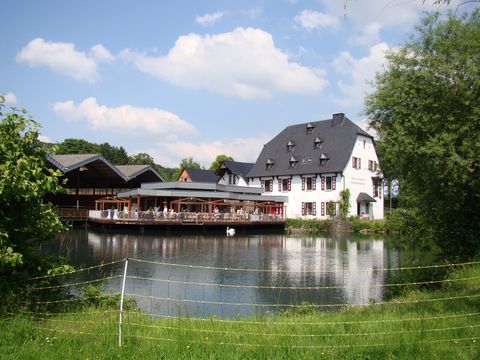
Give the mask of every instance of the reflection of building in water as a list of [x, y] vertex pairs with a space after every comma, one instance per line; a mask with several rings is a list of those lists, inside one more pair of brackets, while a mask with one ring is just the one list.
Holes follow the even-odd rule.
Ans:
[[[151, 233], [142, 234], [93, 232], [88, 231], [88, 246], [96, 262], [116, 260], [128, 257], [156, 262], [193, 265], [192, 269], [151, 263], [131, 263], [128, 274], [157, 280], [129, 280], [126, 287], [137, 294], [164, 298], [185, 299], [200, 301], [189, 305], [189, 311], [223, 316], [223, 311], [231, 315], [250, 315], [261, 308], [238, 307], [234, 308], [204, 305], [202, 301], [261, 304], [298, 304], [303, 301], [318, 304], [367, 304], [370, 299], [381, 300], [386, 274], [381, 269], [397, 265], [398, 254], [385, 248], [382, 240], [367, 240], [357, 241], [317, 237], [289, 237], [282, 235], [239, 236], [235, 237], [194, 235], [168, 236]], [[186, 285], [182, 282], [219, 284], [215, 286]], [[224, 268], [247, 269], [261, 269], [264, 271], [231, 271]], [[161, 302], [158, 306], [164, 310], [166, 306], [178, 306], [174, 301], [166, 305]], [[294, 290], [298, 287], [317, 287], [315, 290]], [[239, 288], [235, 285], [247, 285], [253, 287]], [[164, 280], [181, 282], [169, 283]], [[218, 285], [233, 285], [232, 287]]]
[[382, 240], [352, 241], [321, 238], [288, 238], [283, 239], [284, 245], [279, 252], [274, 250], [270, 265], [271, 273], [271, 282], [278, 285], [287, 284], [291, 287], [299, 287], [306, 286], [331, 288], [327, 289], [316, 290], [310, 301], [321, 298], [328, 299], [327, 303], [334, 303], [329, 300], [337, 297], [337, 303], [364, 304], [373, 299], [380, 302], [383, 292], [382, 286], [386, 275], [383, 271], [386, 255]]

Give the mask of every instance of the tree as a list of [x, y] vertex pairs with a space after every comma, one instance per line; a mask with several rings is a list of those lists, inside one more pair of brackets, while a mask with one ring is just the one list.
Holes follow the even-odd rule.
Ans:
[[153, 157], [146, 153], [140, 153], [135, 155], [129, 156], [128, 160], [128, 164], [131, 165], [155, 165], [155, 161], [154, 161]]
[[382, 73], [377, 74], [374, 84], [375, 91], [366, 98], [366, 113], [371, 120], [370, 124], [378, 133], [382, 141], [382, 160], [391, 176], [400, 179], [403, 197], [410, 206], [420, 210], [426, 227], [431, 227], [434, 237], [443, 250], [444, 255], [450, 259], [472, 257], [478, 252], [480, 245], [478, 238], [480, 231], [480, 61], [479, 53], [480, 35], [480, 13], [478, 10], [469, 15], [460, 18], [450, 15], [443, 21], [438, 13], [424, 18], [409, 41], [398, 50], [387, 54], [387, 65]]
[[224, 161], [233, 161], [235, 160], [231, 157], [224, 154], [219, 154], [212, 163], [209, 168], [209, 170], [216, 171], [219, 167]]
[[194, 161], [192, 157], [188, 157], [190, 158], [185, 158], [181, 160], [178, 168], [174, 175], [174, 180], [177, 180], [180, 175], [182, 172], [184, 170], [188, 168], [201, 169], [201, 165], [197, 162]]
[[98, 146], [98, 152], [110, 162], [115, 165], [123, 165], [128, 163], [129, 159], [126, 150], [122, 146], [120, 147], [113, 146], [107, 143], [103, 143]]
[[339, 210], [341, 217], [341, 218], [344, 222], [347, 218], [350, 207], [350, 191], [348, 188], [341, 191], [340, 190], [338, 203], [339, 205]]
[[4, 112], [4, 99], [0, 95], [0, 249], [0, 300], [14, 286], [22, 286], [23, 282], [17, 276], [27, 276], [42, 270], [38, 254], [38, 244], [50, 239], [64, 229], [64, 227], [51, 205], [43, 203], [43, 199], [46, 194], [53, 193], [61, 190], [59, 179], [61, 173], [46, 166], [46, 152], [37, 139], [39, 126], [26, 112], [13, 109], [9, 112]]
[[88, 142], [88, 141], [81, 139], [75, 139], [69, 138], [58, 144], [55, 154], [100, 154], [107, 160], [111, 163], [115, 165], [123, 165], [128, 163], [129, 159], [126, 150], [122, 147], [117, 147], [113, 146], [108, 143], [97, 144]]

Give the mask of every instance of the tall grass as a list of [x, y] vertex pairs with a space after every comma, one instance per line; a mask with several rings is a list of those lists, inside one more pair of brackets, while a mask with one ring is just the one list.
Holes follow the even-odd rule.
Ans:
[[112, 308], [88, 307], [77, 313], [55, 314], [37, 314], [27, 313], [0, 320], [0, 353], [2, 359], [221, 359], [451, 359], [480, 359], [480, 296], [480, 266], [465, 268], [452, 273], [449, 278], [454, 280], [435, 290], [410, 290], [387, 304], [345, 308], [340, 312], [294, 311], [267, 317], [235, 320], [179, 318], [154, 319], [150, 316], [139, 311], [130, 311], [124, 314], [123, 346], [118, 348], [118, 312]]

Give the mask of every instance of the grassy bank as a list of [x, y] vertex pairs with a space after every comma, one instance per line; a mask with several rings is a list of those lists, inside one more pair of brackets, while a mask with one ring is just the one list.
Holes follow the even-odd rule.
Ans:
[[50, 316], [26, 314], [2, 319], [0, 325], [0, 351], [3, 359], [220, 359], [333, 359], [476, 359], [480, 357], [480, 267], [470, 267], [455, 272], [440, 289], [427, 291], [411, 290], [387, 304], [373, 305], [362, 308], [348, 308], [336, 313], [321, 313], [307, 307], [280, 315], [265, 318], [224, 321], [216, 319], [166, 319], [154, 320], [141, 312], [131, 311], [124, 315], [123, 348], [117, 347], [118, 315], [115, 311], [90, 307], [76, 314], [55, 314]]

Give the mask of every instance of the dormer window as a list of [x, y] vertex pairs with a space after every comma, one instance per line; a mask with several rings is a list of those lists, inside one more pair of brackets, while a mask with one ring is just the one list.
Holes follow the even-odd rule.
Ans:
[[314, 147], [315, 149], [319, 149], [323, 143], [323, 139], [322, 141], [319, 137], [316, 137], [314, 140]]
[[266, 169], [270, 169], [273, 168], [273, 167], [275, 164], [274, 160], [270, 158], [268, 158], [266, 162]]
[[309, 134], [313, 133], [314, 126], [310, 123], [309, 122], [306, 126], [306, 133]]
[[298, 160], [293, 156], [291, 156], [289, 160], [290, 167], [294, 167], [298, 164]]
[[288, 152], [292, 152], [295, 148], [295, 143], [293, 141], [289, 140], [287, 144], [287, 150]]
[[328, 161], [329, 160], [328, 156], [324, 153], [322, 153], [320, 157], [320, 164], [321, 166], [325, 165]]

